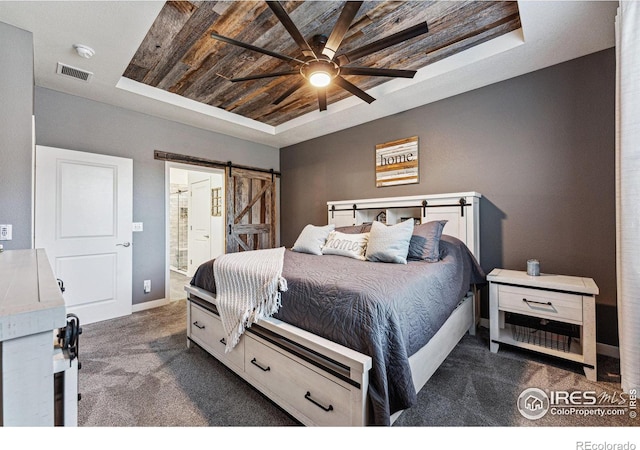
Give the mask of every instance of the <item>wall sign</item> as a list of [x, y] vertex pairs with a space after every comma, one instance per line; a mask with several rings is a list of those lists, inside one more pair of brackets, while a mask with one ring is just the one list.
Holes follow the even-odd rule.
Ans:
[[419, 183], [419, 171], [418, 138], [417, 136], [407, 138], [376, 145], [376, 186], [380, 187], [405, 184]]

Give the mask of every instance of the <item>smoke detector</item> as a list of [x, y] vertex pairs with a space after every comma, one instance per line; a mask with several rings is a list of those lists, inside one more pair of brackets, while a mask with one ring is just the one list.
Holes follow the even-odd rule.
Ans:
[[75, 44], [73, 46], [76, 51], [78, 55], [84, 58], [89, 59], [95, 55], [95, 51], [90, 47], [80, 44]]

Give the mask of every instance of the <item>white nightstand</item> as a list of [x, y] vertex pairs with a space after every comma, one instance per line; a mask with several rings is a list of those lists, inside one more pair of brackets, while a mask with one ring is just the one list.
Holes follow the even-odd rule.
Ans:
[[593, 382], [597, 380], [595, 306], [595, 297], [600, 291], [592, 278], [545, 274], [538, 276], [529, 276], [526, 272], [502, 269], [495, 269], [488, 275], [490, 298], [490, 350], [495, 353], [501, 343], [536, 351], [573, 361], [583, 365], [586, 377]]

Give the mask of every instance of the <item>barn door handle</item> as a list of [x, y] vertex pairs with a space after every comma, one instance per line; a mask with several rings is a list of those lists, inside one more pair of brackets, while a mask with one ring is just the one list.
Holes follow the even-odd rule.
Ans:
[[129, 242], [126, 242], [117, 244], [115, 245], [117, 246], [130, 247], [131, 245], [131, 243]]

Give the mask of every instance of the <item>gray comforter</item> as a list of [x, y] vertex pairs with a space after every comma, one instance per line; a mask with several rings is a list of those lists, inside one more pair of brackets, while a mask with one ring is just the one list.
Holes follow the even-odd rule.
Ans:
[[[443, 236], [441, 242], [441, 261], [433, 263], [410, 261], [407, 265], [361, 261], [341, 256], [324, 255], [319, 256], [289, 251], [285, 252], [283, 275], [288, 284], [288, 290], [282, 293], [282, 305], [274, 317], [370, 356], [373, 360], [369, 389], [370, 417], [374, 425], [389, 425], [391, 414], [414, 405], [418, 397], [413, 384], [408, 358], [428, 342], [443, 324], [472, 285], [485, 282], [484, 273], [465, 245], [455, 237]], [[191, 284], [215, 293], [212, 265], [213, 260], [201, 266], [195, 274]]]

